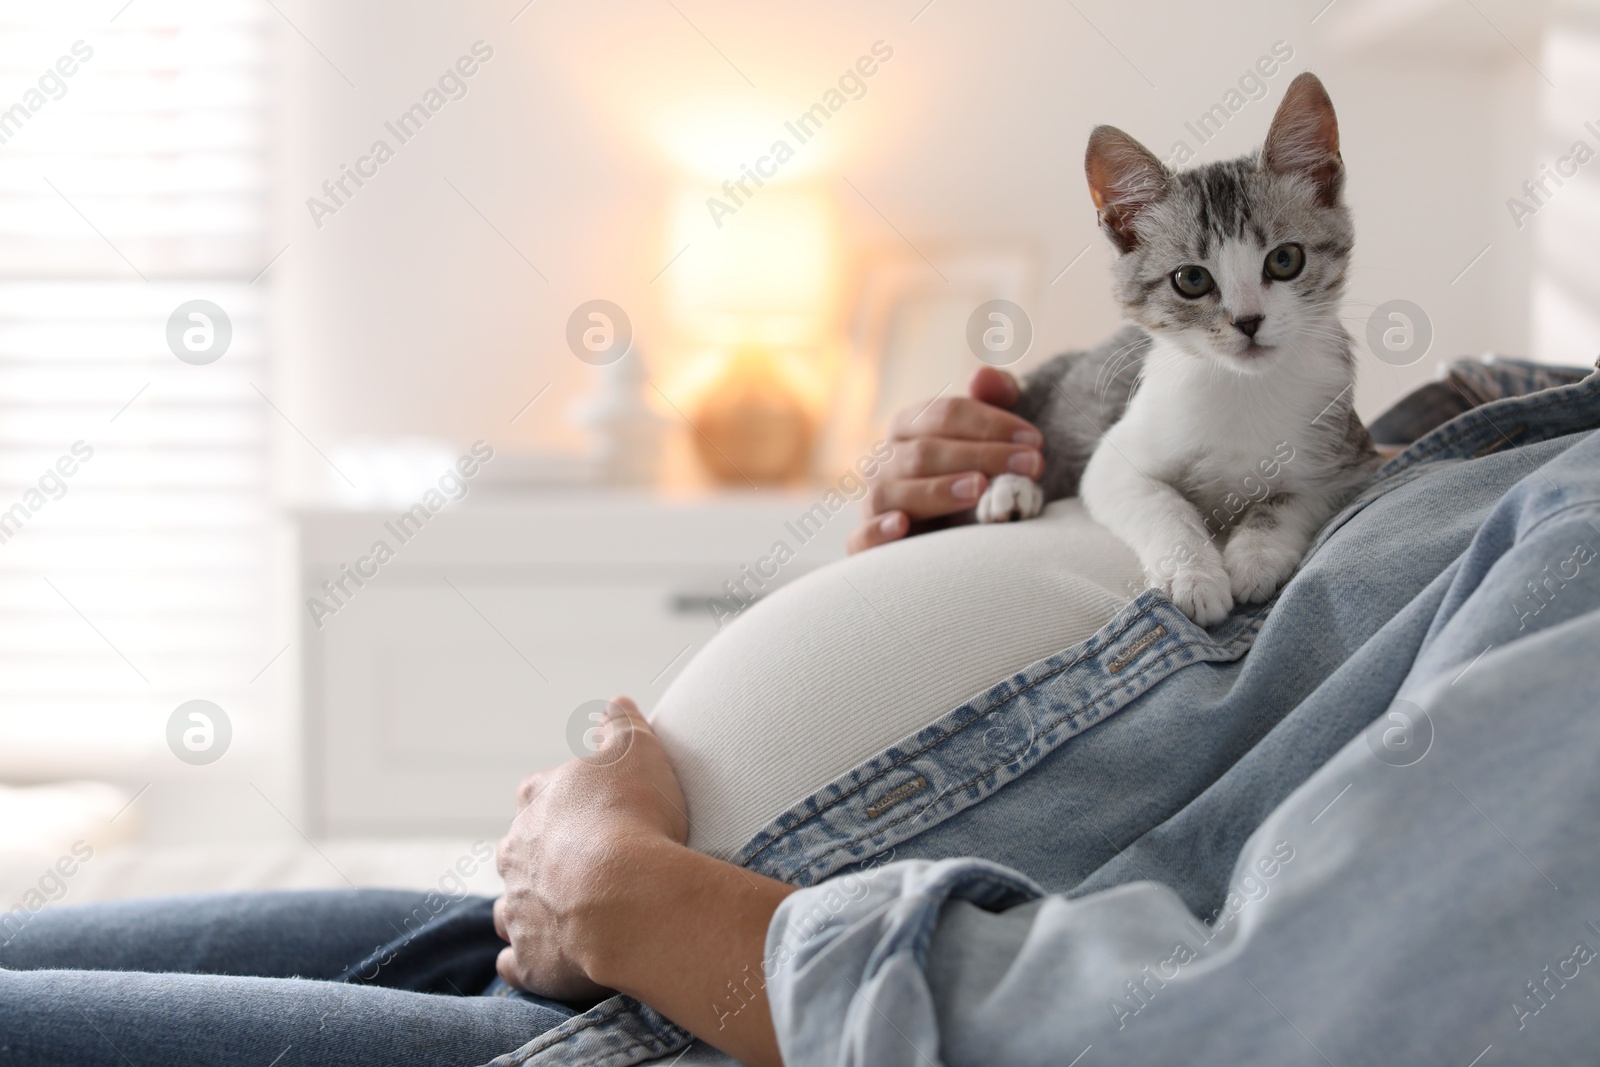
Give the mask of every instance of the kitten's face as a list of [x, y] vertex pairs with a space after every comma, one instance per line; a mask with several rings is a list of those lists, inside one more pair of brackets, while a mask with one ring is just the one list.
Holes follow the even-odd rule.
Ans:
[[1322, 206], [1310, 181], [1273, 173], [1254, 158], [1207, 165], [1174, 176], [1167, 195], [1135, 218], [1136, 247], [1120, 256], [1114, 267], [1114, 289], [1127, 317], [1196, 356], [1212, 358], [1245, 374], [1259, 372], [1289, 350], [1323, 347], [1304, 343], [1337, 328], [1337, 311], [1354, 238], [1348, 212], [1342, 205]]
[[1114, 290], [1128, 318], [1194, 355], [1242, 373], [1259, 373], [1293, 353], [1328, 349], [1309, 342], [1338, 335], [1337, 311], [1353, 241], [1352, 223], [1340, 197], [1343, 173], [1332, 105], [1316, 76], [1302, 74], [1289, 86], [1260, 155], [1172, 174], [1133, 138], [1111, 127], [1097, 127], [1090, 140], [1085, 167], [1102, 226], [1121, 254], [1114, 267]]

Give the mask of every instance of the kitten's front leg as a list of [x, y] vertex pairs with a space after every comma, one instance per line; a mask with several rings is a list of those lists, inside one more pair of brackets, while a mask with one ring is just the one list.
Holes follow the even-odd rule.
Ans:
[[1297, 493], [1275, 493], [1250, 507], [1229, 535], [1223, 555], [1233, 597], [1241, 603], [1257, 603], [1269, 599], [1290, 576], [1303, 558], [1312, 536], [1328, 516], [1330, 510], [1313, 495]]
[[1163, 588], [1178, 608], [1201, 626], [1210, 626], [1226, 618], [1233, 606], [1230, 580], [1220, 552], [1212, 542], [1196, 509], [1173, 487], [1145, 476], [1120, 454], [1109, 436], [1091, 457], [1080, 483], [1080, 495], [1091, 517], [1109, 529], [1135, 551], [1153, 585]]

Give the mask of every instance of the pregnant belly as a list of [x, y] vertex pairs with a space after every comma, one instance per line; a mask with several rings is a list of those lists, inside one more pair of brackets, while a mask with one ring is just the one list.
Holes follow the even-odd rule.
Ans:
[[746, 610], [711, 640], [666, 690], [650, 716], [682, 783], [688, 806], [691, 847], [729, 858], [773, 818], [835, 778], [1015, 671], [1092, 636], [1144, 583], [1133, 552], [1088, 518], [1078, 500], [1056, 501], [1037, 520], [1007, 525], [959, 527], [885, 546], [821, 568]]

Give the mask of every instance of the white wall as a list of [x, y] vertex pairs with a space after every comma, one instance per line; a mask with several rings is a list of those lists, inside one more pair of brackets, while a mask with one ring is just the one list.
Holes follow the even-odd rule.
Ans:
[[[1537, 210], [1531, 217], [1517, 212], [1522, 227], [1515, 229], [1509, 208], [1501, 217], [1501, 227], [1525, 244], [1536, 243], [1538, 267], [1533, 283], [1534, 331], [1531, 344], [1539, 358], [1568, 365], [1593, 362], [1600, 329], [1600, 271], [1595, 270], [1595, 249], [1600, 246], [1600, 3], [1571, 0], [1558, 4], [1540, 51], [1540, 66], [1550, 80], [1538, 84], [1542, 116], [1537, 136], [1536, 162], [1526, 168], [1506, 194]], [[1576, 175], [1562, 179], [1559, 173], [1545, 184], [1538, 199], [1524, 195], [1517, 185], [1548, 173], [1539, 163], [1559, 168], [1565, 159], [1573, 160], [1561, 169], [1577, 169]], [[1582, 153], [1574, 150], [1580, 141], [1589, 151], [1588, 161], [1578, 165]]]
[[[287, 27], [280, 224], [288, 250], [264, 280], [281, 294], [277, 341], [279, 406], [319, 448], [348, 437], [410, 433], [574, 448], [562, 412], [593, 380], [562, 343], [566, 316], [579, 301], [606, 296], [629, 309], [646, 353], [658, 348], [663, 326], [654, 276], [668, 259], [663, 216], [678, 179], [674, 164], [651, 139], [649, 115], [665, 103], [696, 94], [781, 99], [800, 111], [879, 38], [896, 53], [822, 138], [852, 254], [909, 241], [926, 250], [1005, 237], [1033, 246], [1047, 281], [1089, 243], [1094, 250], [1037, 301], [1035, 356], [1097, 340], [1116, 324], [1103, 269], [1107, 258], [1081, 178], [1082, 144], [1094, 123], [1114, 122], [1161, 152], [1279, 39], [1295, 49], [1287, 72], [1271, 78], [1269, 98], [1247, 105], [1200, 159], [1221, 158], [1256, 146], [1292, 73], [1312, 68], [1325, 79], [1339, 112], [1359, 239], [1348, 320], [1358, 336], [1370, 306], [1398, 296], [1418, 302], [1433, 319], [1437, 340], [1424, 363], [1399, 370], [1365, 359], [1358, 406], [1369, 416], [1455, 354], [1529, 350], [1528, 281], [1535, 245], [1507, 227], [1503, 201], [1531, 166], [1540, 78], [1470, 6], [1342, 0], [1315, 21], [1323, 1], [1210, 5], [1082, 0], [1076, 7], [1038, 0], [1000, 6], [918, 1], [785, 5], [683, 0], [674, 6], [652, 2], [535, 3], [511, 22], [524, 0], [476, 0], [448, 5], [281, 0], [280, 7], [351, 83]], [[303, 203], [478, 38], [496, 49], [464, 100], [452, 102], [319, 232]], [[281, 450], [299, 485], [322, 478], [321, 460], [286, 430]], [[1481, 0], [1476, 6], [1538, 53], [1513, 0]], [[548, 381], [552, 390], [514, 427], [509, 417]], [[447, 178], [491, 220], [503, 239], [446, 184]], [[1486, 244], [1493, 247], [1463, 278], [1451, 282]], [[871, 200], [874, 210], [834, 175], [843, 174]]]

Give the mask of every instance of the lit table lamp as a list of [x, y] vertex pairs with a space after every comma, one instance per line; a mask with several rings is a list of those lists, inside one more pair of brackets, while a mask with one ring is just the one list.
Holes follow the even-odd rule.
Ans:
[[693, 382], [689, 414], [695, 426], [695, 444], [702, 463], [717, 480], [733, 484], [775, 484], [802, 478], [809, 469], [819, 413], [805, 400], [818, 392], [819, 353], [831, 328], [837, 285], [837, 227], [831, 195], [823, 188], [758, 188], [729, 211], [731, 200], [720, 190], [694, 187], [680, 193], [672, 226], [674, 250], [683, 250], [666, 275], [669, 317], [690, 356], [684, 377]]

